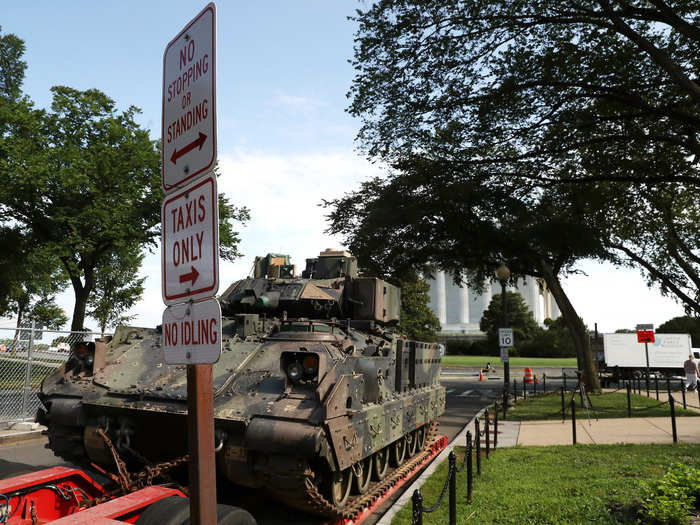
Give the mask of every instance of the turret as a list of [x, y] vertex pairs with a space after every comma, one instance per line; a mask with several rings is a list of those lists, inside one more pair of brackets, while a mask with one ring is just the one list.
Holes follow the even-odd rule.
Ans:
[[300, 317], [314, 319], [325, 319], [334, 318], [377, 322], [387, 325], [398, 323], [400, 315], [400, 289], [378, 278], [358, 276], [357, 259], [345, 251], [326, 249], [316, 258], [306, 260], [306, 267], [300, 278], [295, 277], [295, 268], [288, 255], [270, 254], [264, 257], [256, 257], [253, 276], [233, 284], [220, 296], [223, 312], [227, 315], [246, 313], [264, 314], [270, 317]]

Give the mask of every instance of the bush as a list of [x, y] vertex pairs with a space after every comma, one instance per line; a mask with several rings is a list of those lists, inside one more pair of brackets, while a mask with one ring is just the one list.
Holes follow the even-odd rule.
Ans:
[[691, 510], [700, 506], [700, 469], [684, 465], [680, 463], [674, 463], [666, 474], [659, 480], [649, 483], [642, 483], [642, 489], [644, 495], [640, 511], [641, 522], [657, 525], [681, 525], [687, 523]]

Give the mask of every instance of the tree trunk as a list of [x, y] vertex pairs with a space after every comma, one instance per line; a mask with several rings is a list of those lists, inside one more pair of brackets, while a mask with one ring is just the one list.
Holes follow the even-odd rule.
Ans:
[[600, 390], [600, 385], [590, 346], [589, 338], [585, 327], [563, 289], [559, 280], [549, 265], [543, 261], [540, 261], [540, 268], [548, 288], [554, 297], [561, 312], [566, 322], [572, 337], [577, 354], [578, 360], [583, 370], [583, 380], [589, 392], [596, 392]]
[[17, 321], [16, 325], [17, 331], [16, 329], [10, 351], [12, 356], [16, 355], [16, 351], [20, 334], [20, 330], [24, 315], [24, 308], [22, 304], [19, 304], [17, 315]]
[[71, 327], [71, 331], [82, 331], [84, 327], [84, 323], [87, 303], [89, 292], [86, 288], [81, 286], [77, 290], [74, 286], [75, 298], [75, 302], [72, 319]]

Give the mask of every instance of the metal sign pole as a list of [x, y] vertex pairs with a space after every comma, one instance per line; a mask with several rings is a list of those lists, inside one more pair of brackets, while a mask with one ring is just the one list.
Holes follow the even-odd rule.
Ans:
[[189, 466], [190, 496], [190, 520], [193, 525], [214, 525], [217, 521], [216, 478], [214, 444], [213, 383], [212, 365], [187, 365], [188, 433], [188, 440], [190, 457]]
[[649, 359], [648, 348], [648, 344], [646, 341], [644, 344], [645, 348], [646, 364], [646, 384], [647, 396], [649, 391], [650, 374]]

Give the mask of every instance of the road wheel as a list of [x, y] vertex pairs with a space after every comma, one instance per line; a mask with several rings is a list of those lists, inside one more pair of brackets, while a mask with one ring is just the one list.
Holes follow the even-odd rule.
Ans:
[[422, 451], [426, 444], [426, 426], [424, 425], [415, 431], [416, 440], [417, 442], [416, 446], [418, 451]]
[[348, 468], [342, 471], [336, 471], [331, 474], [329, 493], [331, 501], [336, 507], [340, 508], [344, 506], [349, 496], [352, 485], [353, 475], [352, 468]]
[[383, 480], [386, 475], [388, 469], [389, 461], [389, 448], [385, 447], [373, 455], [373, 478], [377, 481]]
[[353, 467], [354, 473], [354, 485], [355, 493], [359, 494], [363, 494], [368, 490], [372, 476], [372, 457], [370, 456], [359, 462]]
[[221, 504], [217, 504], [217, 525], [257, 525], [256, 521], [250, 513], [243, 509], [238, 507]]
[[407, 457], [409, 458], [415, 455], [417, 449], [417, 445], [416, 432], [415, 430], [406, 436], [407, 444]]
[[403, 437], [391, 444], [391, 465], [394, 467], [398, 467], [403, 463], [406, 453], [406, 447], [407, 443], [405, 437]]

